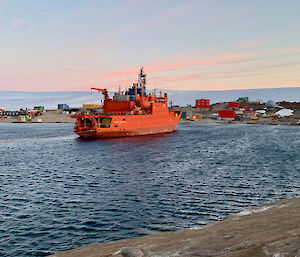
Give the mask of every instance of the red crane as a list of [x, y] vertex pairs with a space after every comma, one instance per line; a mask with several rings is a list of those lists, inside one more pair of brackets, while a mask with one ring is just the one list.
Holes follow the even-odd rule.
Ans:
[[93, 88], [90, 89], [93, 90], [98, 91], [103, 93], [101, 94], [103, 94], [106, 101], [107, 101], [111, 100], [108, 95], [108, 93], [107, 89]]

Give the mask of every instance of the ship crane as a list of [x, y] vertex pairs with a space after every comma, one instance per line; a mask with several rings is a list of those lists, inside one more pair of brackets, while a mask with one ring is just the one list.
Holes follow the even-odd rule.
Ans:
[[108, 93], [107, 89], [93, 88], [90, 89], [93, 90], [98, 91], [103, 93], [101, 94], [103, 94], [106, 101], [110, 101], [111, 100], [109, 96], [108, 97]]

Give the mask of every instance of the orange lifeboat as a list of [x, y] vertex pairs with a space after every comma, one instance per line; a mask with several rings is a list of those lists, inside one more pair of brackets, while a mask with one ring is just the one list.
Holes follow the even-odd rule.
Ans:
[[148, 100], [144, 99], [140, 99], [139, 101], [138, 99], [137, 105], [138, 105], [145, 109], [149, 108], [151, 105], [151, 104]]

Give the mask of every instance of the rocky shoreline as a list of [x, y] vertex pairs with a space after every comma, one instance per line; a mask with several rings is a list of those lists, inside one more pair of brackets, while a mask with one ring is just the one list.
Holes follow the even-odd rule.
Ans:
[[144, 257], [170, 257], [174, 256], [193, 257], [200, 256], [204, 257], [215, 256], [229, 257], [252, 256], [270, 256], [274, 257], [293, 256], [300, 256], [300, 198], [293, 198], [295, 199], [281, 200], [268, 204], [257, 207], [251, 208], [240, 213], [230, 215], [223, 220], [206, 226], [182, 230], [175, 232], [158, 233], [143, 237], [132, 239], [122, 240], [104, 244], [92, 245], [51, 255], [53, 257], [106, 257], [111, 256]]
[[[57, 113], [53, 112], [47, 112], [42, 115], [33, 117], [30, 122], [25, 122], [28, 123], [74, 123], [76, 119], [70, 118], [70, 114]], [[25, 123], [19, 121], [18, 116], [14, 116], [16, 117], [2, 118], [0, 119], [0, 123]]]
[[300, 124], [297, 124], [297, 120], [291, 120], [293, 121], [285, 120], [278, 120], [275, 122], [274, 122], [270, 119], [257, 120], [253, 121], [249, 120], [250, 121], [234, 121], [228, 120], [230, 121], [225, 120], [221, 120], [205, 119], [198, 119], [196, 120], [180, 120], [180, 123], [189, 123], [206, 124], [210, 124], [214, 123], [219, 124], [240, 124], [259, 125], [275, 125], [294, 126], [300, 126]]

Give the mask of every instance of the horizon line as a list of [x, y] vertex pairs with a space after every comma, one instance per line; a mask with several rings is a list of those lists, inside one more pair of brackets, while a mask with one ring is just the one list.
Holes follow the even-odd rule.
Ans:
[[[229, 91], [237, 91], [256, 90], [262, 90], [269, 89], [267, 90], [278, 89], [285, 89], [300, 88], [300, 84], [299, 86], [280, 87], [268, 88], [255, 88], [235, 89], [220, 89], [212, 90], [190, 89], [186, 90], [180, 89], [166, 89], [158, 88], [148, 89], [148, 91], [155, 90], [174, 91], [188, 91], [195, 92], [193, 91], [210, 92]], [[11, 90], [0, 90], [0, 92], [9, 92], [14, 93], [12, 92], [19, 93], [52, 93], [75, 92], [89, 92], [92, 90], [72, 90], [66, 91], [68, 90], [48, 91], [31, 91]], [[114, 91], [108, 91], [111, 92], [117, 92], [118, 90]]]

